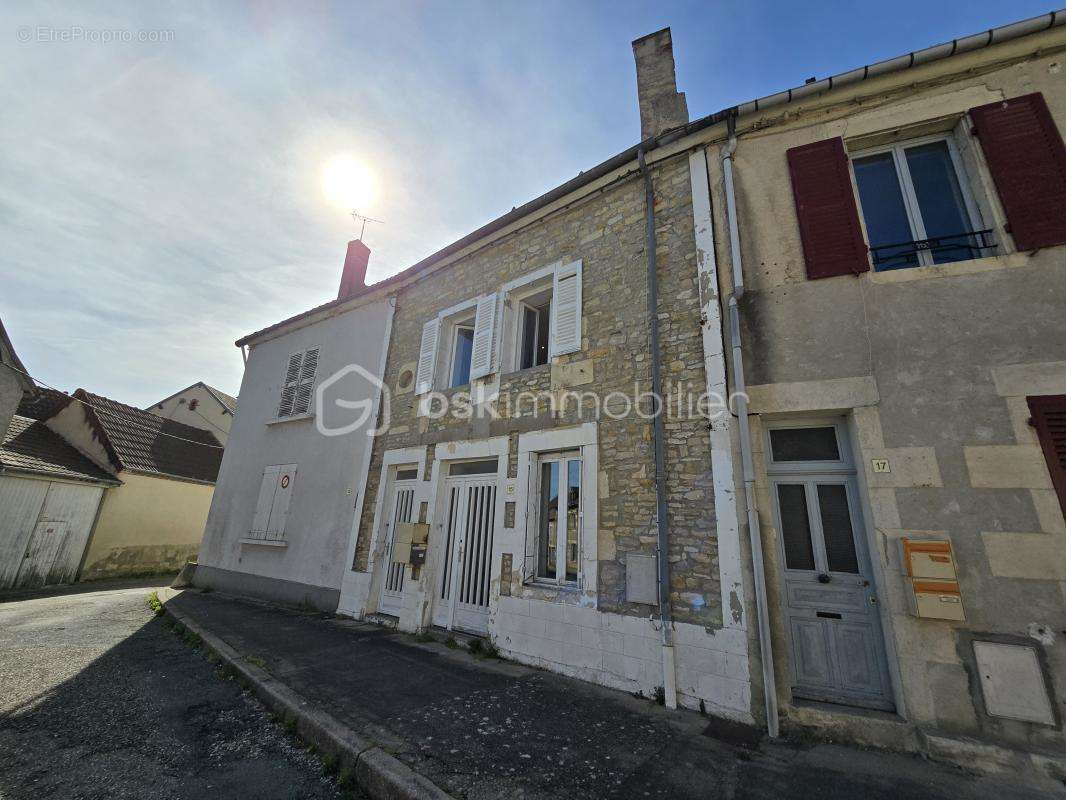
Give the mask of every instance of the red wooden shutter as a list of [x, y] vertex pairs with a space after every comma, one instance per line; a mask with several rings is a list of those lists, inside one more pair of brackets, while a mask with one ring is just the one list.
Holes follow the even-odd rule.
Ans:
[[1010, 231], [1019, 250], [1029, 250], [1066, 243], [1066, 147], [1041, 93], [1035, 93], [974, 108], [969, 111], [1010, 226]]
[[1032, 417], [1032, 421], [1045, 456], [1053, 484], [1062, 506], [1064, 515], [1066, 515], [1066, 395], [1026, 397]]
[[859, 273], [869, 270], [868, 250], [862, 235], [847, 158], [842, 139], [836, 138], [788, 149], [787, 154], [808, 279], [815, 279]]

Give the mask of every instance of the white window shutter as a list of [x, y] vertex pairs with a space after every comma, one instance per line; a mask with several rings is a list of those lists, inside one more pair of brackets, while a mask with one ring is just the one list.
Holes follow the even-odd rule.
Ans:
[[550, 356], [552, 357], [581, 350], [582, 322], [582, 270], [580, 260], [558, 268], [554, 274], [551, 314]]
[[295, 415], [308, 413], [316, 374], [319, 354], [319, 348], [309, 349], [304, 353], [298, 381], [292, 406], [292, 414]]
[[264, 471], [250, 531], [251, 538], [265, 538], [268, 527], [270, 515], [277, 487], [280, 467], [276, 466], [267, 466]]
[[293, 415], [293, 407], [299, 382], [303, 353], [297, 352], [289, 356], [286, 373], [283, 383], [277, 414], [279, 418]]
[[422, 334], [418, 363], [415, 393], [420, 395], [432, 390], [440, 328], [439, 318], [435, 318], [424, 324]]
[[480, 378], [495, 372], [495, 366], [494, 362], [495, 340], [494, 335], [498, 293], [493, 293], [479, 298], [477, 302], [472, 346], [470, 379]]
[[280, 540], [285, 538], [285, 528], [289, 504], [294, 486], [296, 474], [296, 464], [291, 464], [273, 468], [278, 470], [276, 484], [277, 488], [274, 497], [266, 532], [266, 539]]

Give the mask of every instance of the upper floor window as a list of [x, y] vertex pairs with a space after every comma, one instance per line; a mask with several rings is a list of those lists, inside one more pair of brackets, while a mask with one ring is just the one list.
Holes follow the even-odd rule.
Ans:
[[518, 369], [526, 369], [548, 363], [551, 301], [549, 291], [546, 297], [536, 298], [520, 303], [520, 321], [521, 333]]
[[854, 156], [852, 163], [873, 264], [876, 271], [953, 262], [981, 257], [992, 248], [991, 231], [981, 229], [978, 213], [970, 198], [953, 144], [948, 137], [917, 140]]
[[[1047, 102], [1039, 92], [974, 107], [954, 122], [942, 117], [936, 124], [954, 124], [954, 131], [851, 153], [840, 136], [798, 145], [786, 151], [807, 278], [813, 280], [860, 274], [873, 268], [880, 270], [940, 264], [994, 255], [1000, 245], [1005, 251], [1032, 251], [1066, 243], [1066, 147]], [[969, 176], [963, 168], [955, 145], [961, 146]]]
[[458, 387], [469, 383], [471, 376], [471, 364], [473, 351], [474, 333], [474, 318], [452, 324], [453, 339], [451, 361], [449, 372], [449, 387]]
[[529, 368], [546, 364], [554, 357], [578, 351], [582, 345], [582, 266], [580, 261], [550, 265], [504, 285], [497, 291], [481, 295], [442, 311], [423, 324], [416, 378], [416, 394], [421, 395], [435, 388], [463, 386], [496, 373]]
[[319, 347], [291, 354], [288, 361], [281, 392], [277, 414], [278, 419], [308, 413], [312, 396], [319, 357]]

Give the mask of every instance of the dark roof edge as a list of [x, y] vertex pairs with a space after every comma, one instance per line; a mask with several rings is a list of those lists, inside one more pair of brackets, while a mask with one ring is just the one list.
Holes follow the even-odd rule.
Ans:
[[789, 103], [875, 77], [879, 77], [1038, 33], [1066, 24], [1066, 8], [988, 30], [834, 75], [822, 80], [792, 88], [723, 109], [643, 141], [610, 158], [589, 170], [503, 215], [402, 271], [368, 287], [362, 292], [315, 307], [243, 337], [234, 343], [239, 348], [262, 336], [317, 313], [328, 311], [359, 298], [401, 282], [489, 235], [552, 203], [636, 159], [640, 150], [649, 151], [700, 131], [725, 120], [731, 115], [742, 115]]
[[25, 468], [14, 468], [0, 465], [0, 475], [19, 475], [17, 474], [48, 477], [52, 481], [84, 483], [96, 485], [118, 486], [124, 483], [118, 478], [111, 479], [93, 478], [87, 476], [79, 477], [46, 470], [36, 470]]

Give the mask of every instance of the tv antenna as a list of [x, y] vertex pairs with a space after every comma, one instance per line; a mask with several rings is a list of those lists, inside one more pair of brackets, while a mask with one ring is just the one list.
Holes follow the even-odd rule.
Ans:
[[369, 222], [373, 223], [384, 224], [383, 221], [372, 218], [358, 213], [358, 212], [354, 210], [350, 212], [353, 219], [357, 223], [361, 223], [361, 229], [359, 239], [362, 240], [365, 233], [366, 224]]

